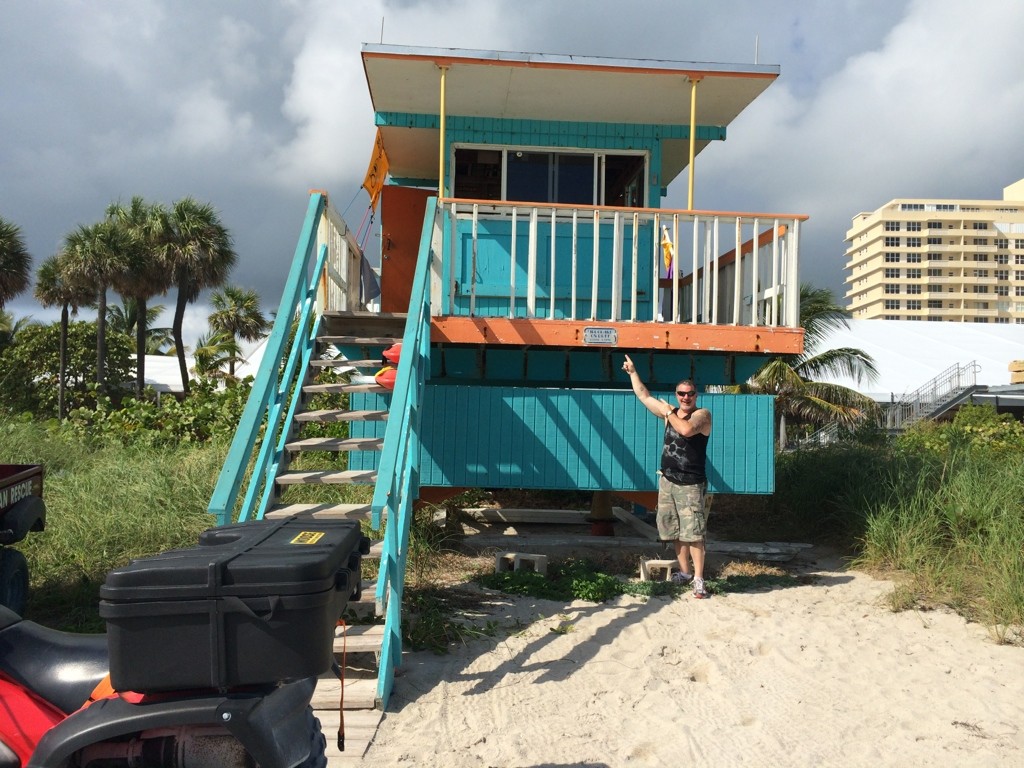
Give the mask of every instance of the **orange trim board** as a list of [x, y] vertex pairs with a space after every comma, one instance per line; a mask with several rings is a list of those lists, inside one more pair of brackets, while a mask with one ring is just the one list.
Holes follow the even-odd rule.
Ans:
[[[508, 345], [513, 346], [539, 346], [638, 349], [717, 352], [745, 352], [765, 354], [800, 354], [803, 350], [803, 329], [742, 326], [651, 323], [620, 323], [531, 319], [481, 318], [447, 316], [432, 319], [431, 343]], [[589, 328], [615, 330], [616, 344], [587, 343], [585, 331]]]

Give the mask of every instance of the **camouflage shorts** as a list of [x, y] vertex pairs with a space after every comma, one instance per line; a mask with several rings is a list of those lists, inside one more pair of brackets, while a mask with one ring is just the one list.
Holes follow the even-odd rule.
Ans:
[[702, 540], [706, 533], [705, 490], [707, 484], [677, 485], [660, 475], [657, 515], [657, 526], [661, 540], [690, 542]]

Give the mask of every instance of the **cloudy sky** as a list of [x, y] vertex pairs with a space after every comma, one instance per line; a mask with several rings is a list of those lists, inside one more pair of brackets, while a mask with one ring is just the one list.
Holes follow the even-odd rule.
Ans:
[[[778, 64], [781, 77], [729, 127], [728, 139], [698, 156], [697, 205], [702, 208], [809, 214], [803, 231], [801, 278], [843, 295], [844, 235], [853, 216], [897, 197], [1000, 198], [1004, 186], [1024, 177], [1024, 2], [1006, 0], [926, 0], [514, 0], [4, 0], [0, 20], [0, 215], [20, 226], [37, 266], [75, 226], [99, 221], [107, 204], [137, 195], [166, 204], [187, 195], [212, 203], [233, 234], [239, 259], [231, 282], [260, 291], [266, 311], [276, 308], [311, 188], [325, 189], [352, 226], [360, 224], [368, 199], [359, 189], [374, 137], [373, 118], [359, 54], [364, 41], [405, 45], [734, 63]], [[16, 316], [52, 319], [27, 293], [7, 306]], [[188, 315], [188, 338], [205, 331], [208, 308], [199, 306]], [[685, 174], [670, 188], [664, 207], [686, 207]]]

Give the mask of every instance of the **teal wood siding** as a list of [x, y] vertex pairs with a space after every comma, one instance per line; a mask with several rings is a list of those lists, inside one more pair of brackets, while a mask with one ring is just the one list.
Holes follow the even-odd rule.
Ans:
[[[445, 264], [455, 264], [456, 293], [451, 306], [451, 314], [470, 315], [471, 292], [475, 292], [474, 315], [509, 317], [509, 296], [512, 284], [511, 221], [483, 219], [478, 222], [477, 251], [474, 259], [471, 221], [461, 220], [457, 223], [454, 259], [446, 259]], [[573, 240], [571, 223], [563, 221], [555, 225], [555, 308], [554, 319], [590, 317], [593, 283], [593, 224], [584, 217], [578, 223], [575, 314], [572, 306]], [[653, 265], [656, 259], [660, 262], [660, 248], [655, 254], [651, 226], [642, 226], [638, 235], [637, 292], [639, 321], [651, 321], [656, 313], [651, 298]], [[551, 220], [542, 207], [537, 226], [537, 241], [535, 294], [540, 313], [547, 317], [551, 295]], [[599, 226], [597, 318], [611, 318], [614, 228], [610, 222]], [[528, 269], [529, 219], [525, 214], [516, 223], [517, 250], [515, 262], [516, 317], [528, 317], [526, 299], [530, 285]], [[619, 317], [630, 318], [631, 312], [633, 227], [631, 220], [622, 224], [623, 263], [620, 267], [623, 284]]]
[[[474, 386], [427, 386], [423, 403], [420, 485], [431, 486], [600, 490], [656, 490], [664, 423], [649, 413], [630, 391]], [[708, 457], [709, 491], [726, 493], [766, 494], [774, 491], [774, 403], [770, 396], [701, 394], [699, 404], [712, 412], [713, 428]], [[386, 408], [379, 395], [352, 395], [352, 408]], [[353, 453], [349, 461], [352, 469], [374, 469], [377, 454]], [[357, 423], [352, 425], [352, 436], [369, 436], [384, 432], [381, 424]], [[667, 402], [674, 400], [669, 393], [654, 393]]]
[[[662, 141], [688, 141], [690, 132], [689, 125], [665, 125], [563, 121], [553, 121], [448, 115], [445, 120], [446, 150], [450, 153], [453, 144], [509, 145], [600, 150], [643, 150], [651, 153], [651, 166], [648, 181], [648, 207], [659, 207], [663, 189], [668, 182], [660, 177]], [[439, 129], [440, 121], [438, 114], [376, 112], [375, 125]], [[697, 141], [722, 141], [726, 139], [726, 126], [697, 125], [696, 136]], [[405, 183], [428, 187], [432, 182], [426, 179], [392, 179], [392, 183]], [[446, 187], [450, 189], [450, 179], [446, 178]]]

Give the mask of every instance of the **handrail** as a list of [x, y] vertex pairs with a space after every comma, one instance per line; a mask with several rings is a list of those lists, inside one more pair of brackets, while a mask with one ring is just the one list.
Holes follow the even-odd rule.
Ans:
[[[433, 314], [478, 314], [482, 295], [503, 302], [501, 312], [511, 318], [582, 319], [618, 322], [654, 322], [799, 327], [799, 228], [806, 215], [629, 208], [443, 198], [440, 203], [448, 219], [449, 243], [445, 253], [447, 281], [436, 288], [448, 294], [435, 296]], [[496, 274], [507, 274], [507, 284], [488, 283], [480, 271], [484, 264]], [[465, 266], [450, 255], [459, 253], [459, 237], [468, 238]], [[610, 287], [598, 296], [598, 275], [608, 278]], [[525, 284], [517, 291], [518, 271], [525, 273]], [[665, 239], [673, 262], [665, 267]], [[588, 236], [593, 242], [592, 249], [579, 242]], [[496, 241], [505, 240], [504, 249], [493, 250]], [[468, 304], [456, 307], [460, 294]], [[491, 251], [484, 255], [484, 237]], [[537, 279], [546, 268], [547, 280]]]
[[[276, 318], [270, 334], [248, 399], [207, 509], [221, 525], [230, 523], [236, 514], [239, 522], [261, 517], [272, 499], [274, 480], [284, 452], [283, 448], [315, 342], [317, 328], [329, 285], [348, 301], [359, 301], [359, 268], [362, 256], [347, 226], [330, 206], [326, 192], [312, 191]], [[237, 500], [247, 475], [246, 493], [240, 506]], [[265, 432], [257, 452], [256, 447], [261, 431]]]
[[429, 280], [433, 258], [441, 249], [442, 236], [436, 198], [429, 198], [426, 207], [417, 263], [410, 295], [409, 311], [403, 336], [401, 352], [378, 469], [378, 477], [371, 505], [371, 526], [378, 530], [384, 516], [387, 520], [376, 590], [377, 603], [384, 606], [385, 628], [378, 675], [377, 702], [381, 709], [385, 708], [394, 682], [394, 671], [401, 661], [401, 612], [410, 528], [413, 515], [413, 503], [418, 495], [418, 460], [420, 445], [421, 406], [425, 382], [430, 370], [430, 340], [431, 302]]
[[976, 374], [979, 368], [975, 360], [965, 364], [955, 363], [913, 392], [886, 408], [886, 427], [890, 430], [904, 430], [917, 421], [933, 415], [945, 404], [951, 402], [976, 385]]

